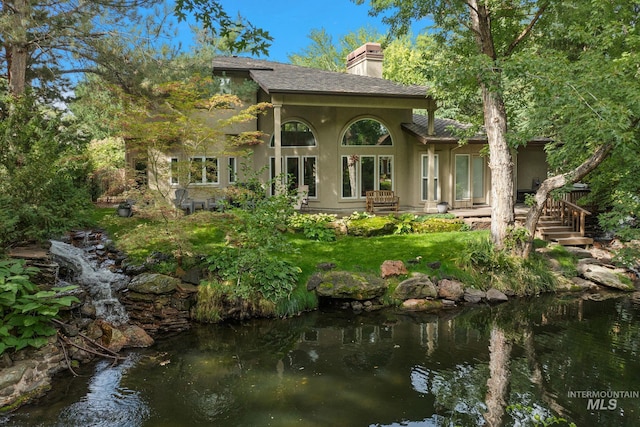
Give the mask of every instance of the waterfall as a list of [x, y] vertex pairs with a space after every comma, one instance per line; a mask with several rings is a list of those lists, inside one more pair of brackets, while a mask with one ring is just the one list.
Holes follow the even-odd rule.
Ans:
[[114, 288], [118, 289], [126, 285], [129, 279], [126, 275], [115, 273], [106, 268], [101, 268], [87, 256], [86, 250], [58, 241], [51, 241], [50, 251], [55, 261], [74, 272], [71, 282], [81, 286], [88, 292], [92, 299], [96, 312], [96, 317], [117, 325], [126, 323], [129, 319], [124, 307], [113, 294]]

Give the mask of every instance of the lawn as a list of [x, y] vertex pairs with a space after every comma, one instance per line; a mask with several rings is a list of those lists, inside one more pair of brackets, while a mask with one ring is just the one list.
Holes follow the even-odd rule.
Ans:
[[[337, 270], [379, 273], [381, 264], [386, 260], [403, 260], [411, 272], [434, 273], [428, 265], [436, 262], [440, 263], [439, 273], [445, 275], [459, 272], [454, 261], [459, 251], [471, 241], [487, 235], [486, 232], [464, 232], [436, 233], [391, 235], [371, 237], [342, 236], [332, 242], [321, 242], [308, 239], [300, 233], [287, 232], [287, 238], [292, 247], [291, 251], [281, 254], [282, 258], [291, 262], [302, 269], [301, 281], [305, 283], [307, 278], [317, 270], [317, 265], [321, 263], [334, 263]], [[141, 262], [154, 252], [173, 253], [181, 249], [186, 255], [213, 255], [224, 246], [226, 232], [233, 224], [233, 218], [228, 215], [208, 212], [198, 212], [171, 222], [153, 221], [136, 216], [129, 218], [120, 218], [114, 214], [115, 209], [101, 209], [94, 215], [99, 224], [104, 228], [120, 249], [128, 253], [134, 261]], [[410, 262], [417, 259], [418, 263]]]

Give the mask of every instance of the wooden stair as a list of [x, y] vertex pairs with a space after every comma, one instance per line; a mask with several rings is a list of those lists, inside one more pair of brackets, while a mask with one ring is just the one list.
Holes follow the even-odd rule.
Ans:
[[[548, 241], [552, 241], [564, 246], [587, 246], [593, 244], [593, 239], [584, 235], [583, 231], [577, 231], [575, 225], [567, 225], [559, 218], [553, 215], [542, 215], [539, 220], [536, 229], [535, 237]], [[524, 222], [526, 216], [522, 215], [516, 215], [516, 221]]]

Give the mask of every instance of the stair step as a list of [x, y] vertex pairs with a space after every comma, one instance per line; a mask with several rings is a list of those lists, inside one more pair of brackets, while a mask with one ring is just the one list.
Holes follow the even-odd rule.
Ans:
[[537, 229], [540, 233], [553, 232], [572, 232], [574, 231], [572, 227], [570, 227], [562, 225], [552, 225], [548, 226], [538, 226]]
[[575, 246], [590, 245], [594, 242], [592, 238], [588, 237], [572, 237], [568, 238], [559, 238], [554, 240], [558, 243], [563, 246]]
[[549, 232], [544, 232], [540, 233], [545, 240], [554, 240], [559, 238], [563, 238], [584, 237], [579, 233], [581, 232], [569, 231], [547, 231]]

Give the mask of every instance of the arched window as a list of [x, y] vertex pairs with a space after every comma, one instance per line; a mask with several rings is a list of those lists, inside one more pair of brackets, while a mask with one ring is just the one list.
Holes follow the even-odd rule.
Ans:
[[[309, 126], [302, 122], [298, 121], [290, 121], [281, 125], [281, 147], [311, 147], [316, 146], [316, 140], [314, 135]], [[272, 135], [270, 146], [274, 147], [274, 138]]]
[[343, 146], [392, 146], [392, 140], [388, 129], [382, 124], [376, 120], [372, 119], [362, 119], [351, 124], [343, 136], [342, 143]]

